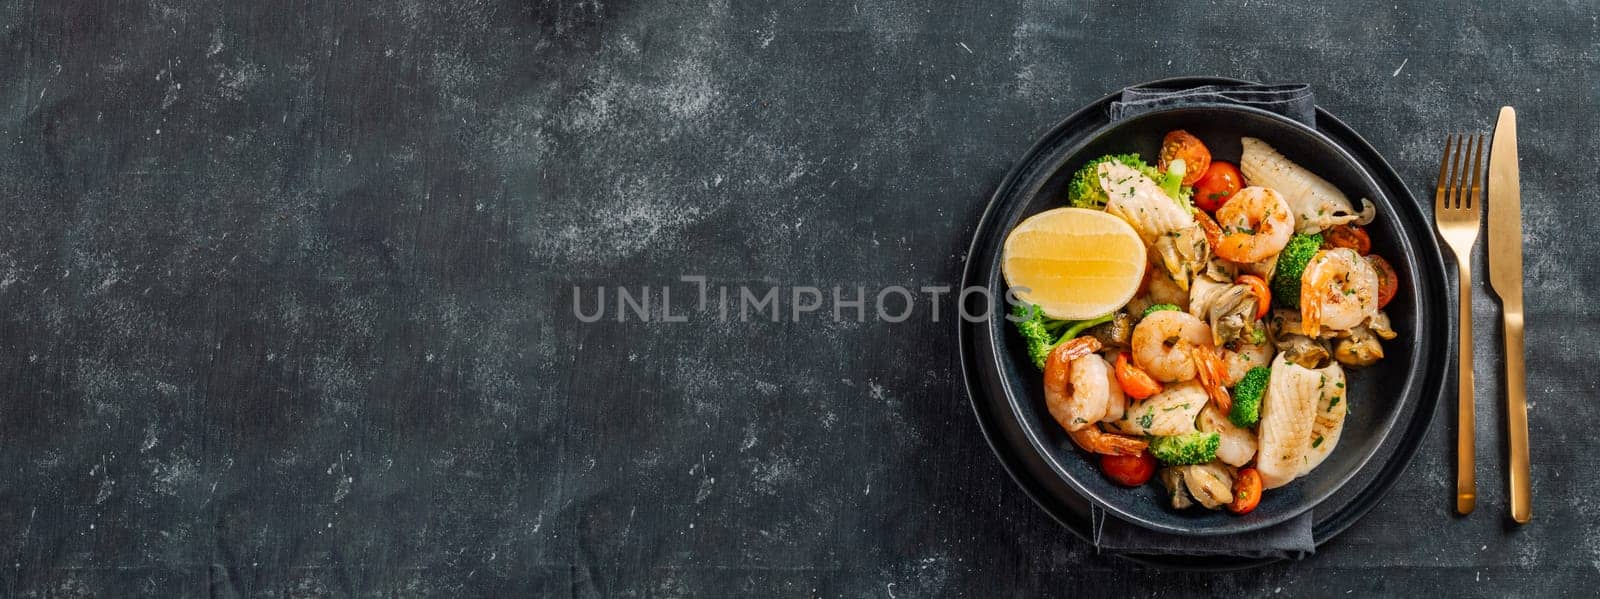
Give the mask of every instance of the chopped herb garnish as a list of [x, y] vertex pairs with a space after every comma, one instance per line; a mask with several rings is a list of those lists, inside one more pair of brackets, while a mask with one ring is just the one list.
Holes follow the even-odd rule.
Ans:
[[1320, 435], [1312, 442], [1311, 447], [1316, 448], [1320, 446], [1324, 440], [1323, 436]]

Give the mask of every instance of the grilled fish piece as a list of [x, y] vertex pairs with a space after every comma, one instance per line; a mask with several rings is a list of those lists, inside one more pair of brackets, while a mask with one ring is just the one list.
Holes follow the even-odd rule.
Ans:
[[1312, 433], [1321, 392], [1320, 385], [1324, 377], [1320, 372], [1302, 367], [1287, 360], [1281, 353], [1273, 361], [1269, 383], [1262, 399], [1258, 437], [1257, 468], [1267, 489], [1281, 487], [1300, 475], [1310, 460]]
[[1219, 433], [1220, 441], [1216, 455], [1218, 460], [1235, 467], [1243, 466], [1255, 456], [1257, 449], [1256, 434], [1249, 429], [1236, 426], [1219, 410], [1213, 405], [1208, 405], [1200, 414], [1196, 424], [1199, 431]]
[[1242, 152], [1239, 166], [1244, 177], [1254, 185], [1274, 189], [1284, 196], [1293, 211], [1296, 231], [1300, 233], [1315, 233], [1327, 228], [1352, 222], [1367, 224], [1376, 214], [1376, 207], [1363, 199], [1363, 209], [1358, 213], [1348, 197], [1332, 184], [1289, 160], [1262, 140], [1245, 136], [1241, 140]]
[[1108, 424], [1122, 433], [1136, 435], [1169, 436], [1196, 432], [1195, 420], [1208, 401], [1208, 396], [1199, 383], [1194, 380], [1166, 385], [1163, 391], [1146, 399], [1132, 402], [1128, 407], [1122, 419]]

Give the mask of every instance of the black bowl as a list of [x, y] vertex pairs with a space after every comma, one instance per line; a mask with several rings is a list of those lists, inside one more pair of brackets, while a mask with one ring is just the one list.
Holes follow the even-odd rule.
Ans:
[[[1247, 107], [1208, 104], [1170, 108], [1107, 124], [1071, 145], [1054, 148], [1032, 158], [1034, 166], [1016, 171], [1024, 175], [1000, 191], [984, 224], [1007, 232], [1023, 218], [1063, 204], [1064, 190], [1074, 171], [1087, 161], [1104, 154], [1134, 152], [1153, 159], [1165, 132], [1184, 128], [1204, 140], [1217, 159], [1238, 162], [1241, 136], [1259, 137], [1300, 165], [1333, 183], [1354, 200], [1365, 197], [1378, 205], [1378, 218], [1368, 228], [1375, 252], [1390, 260], [1400, 277], [1399, 293], [1386, 309], [1401, 337], [1385, 343], [1386, 358], [1371, 368], [1348, 370], [1349, 413], [1339, 445], [1320, 467], [1284, 487], [1266, 492], [1257, 510], [1245, 516], [1196, 508], [1176, 512], [1165, 504], [1158, 483], [1128, 490], [1102, 476], [1096, 458], [1077, 449], [1044, 409], [1040, 372], [1029, 362], [1021, 339], [1004, 319], [995, 318], [982, 325], [980, 347], [995, 353], [987, 366], [997, 369], [999, 387], [1033, 448], [1068, 485], [1119, 518], [1158, 531], [1191, 535], [1232, 534], [1271, 526], [1304, 513], [1333, 494], [1373, 458], [1395, 427], [1397, 417], [1422, 399], [1424, 382], [1443, 379], [1448, 357], [1438, 343], [1450, 323], [1441, 316], [1423, 319], [1422, 307], [1442, 304], [1437, 285], [1422, 283], [1437, 270], [1424, 267], [1438, 260], [1438, 245], [1413, 206], [1397, 206], [1358, 161], [1318, 131], [1279, 115]], [[986, 247], [972, 254], [989, 258], [984, 276], [972, 282], [987, 286], [994, 297], [1003, 297], [1005, 285], [1000, 273], [998, 247]], [[1004, 234], [989, 236], [992, 244], [1003, 243]]]

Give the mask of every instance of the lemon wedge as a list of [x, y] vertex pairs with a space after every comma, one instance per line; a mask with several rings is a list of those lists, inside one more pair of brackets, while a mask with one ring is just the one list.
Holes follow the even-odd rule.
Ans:
[[1141, 283], [1147, 263], [1145, 247], [1135, 230], [1122, 219], [1098, 210], [1075, 208], [1058, 208], [1039, 213], [1022, 221], [1005, 240], [1002, 256], [1002, 273], [1019, 299], [1039, 305], [1046, 316], [1063, 320], [1081, 320], [1099, 317], [1119, 309], [1134, 297]]

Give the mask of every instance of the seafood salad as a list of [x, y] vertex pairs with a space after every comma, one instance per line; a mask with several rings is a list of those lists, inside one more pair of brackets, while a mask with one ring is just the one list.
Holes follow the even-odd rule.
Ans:
[[[1074, 173], [1062, 207], [1028, 219], [1008, 236], [1007, 251], [1019, 265], [1006, 276], [1012, 291], [1068, 280], [1092, 281], [1095, 290], [1074, 295], [1072, 289], [1016, 294], [1011, 319], [1042, 372], [1046, 410], [1076, 446], [1099, 461], [1103, 475], [1120, 484], [1139, 487], [1156, 478], [1171, 509], [1205, 508], [1243, 514], [1254, 510], [1265, 491], [1281, 487], [1317, 468], [1338, 446], [1347, 411], [1346, 372], [1374, 364], [1384, 357], [1383, 341], [1397, 337], [1384, 310], [1398, 291], [1396, 271], [1374, 252], [1365, 226], [1378, 215], [1369, 200], [1353, 201], [1332, 184], [1288, 159], [1263, 140], [1244, 137], [1238, 164], [1214, 159], [1205, 142], [1184, 130], [1167, 132], [1154, 165], [1138, 154], [1107, 155], [1090, 161]], [[1097, 223], [1110, 222], [1086, 239], [1082, 223]], [[1088, 307], [1073, 297], [1113, 298]]]

